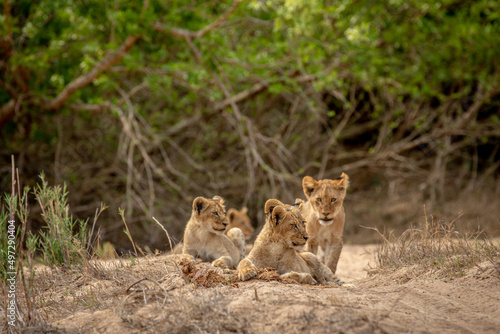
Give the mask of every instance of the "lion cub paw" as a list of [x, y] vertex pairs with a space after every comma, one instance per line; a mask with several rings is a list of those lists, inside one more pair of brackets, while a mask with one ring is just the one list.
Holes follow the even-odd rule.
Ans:
[[290, 272], [282, 275], [281, 276], [281, 277], [295, 280], [299, 283], [304, 284], [316, 285], [318, 283], [317, 282], [311, 275], [307, 273]]
[[258, 269], [254, 266], [250, 266], [252, 267], [247, 267], [239, 271], [238, 272], [238, 276], [241, 281], [246, 281], [258, 275]]
[[217, 259], [212, 262], [212, 264], [213, 266], [218, 267], [224, 269], [229, 269], [228, 265], [227, 264], [224, 260], [220, 259]]
[[179, 260], [177, 261], [179, 265], [190, 265], [192, 266], [196, 265], [196, 261], [194, 257], [189, 254], [182, 254]]

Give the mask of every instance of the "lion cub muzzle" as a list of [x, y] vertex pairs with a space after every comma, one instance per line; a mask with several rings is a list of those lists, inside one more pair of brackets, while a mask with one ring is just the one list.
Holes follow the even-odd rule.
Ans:
[[319, 222], [322, 226], [328, 226], [332, 224], [333, 223], [333, 219], [321, 219], [320, 217]]

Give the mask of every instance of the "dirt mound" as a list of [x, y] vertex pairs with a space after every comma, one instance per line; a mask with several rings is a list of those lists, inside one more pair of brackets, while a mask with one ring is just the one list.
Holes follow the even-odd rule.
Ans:
[[187, 282], [191, 282], [193, 284], [198, 287], [203, 287], [208, 288], [215, 287], [221, 285], [227, 285], [235, 287], [239, 286], [235, 283], [234, 283], [237, 279], [237, 274], [232, 271], [227, 271], [230, 273], [225, 275], [217, 272], [218, 268], [211, 267], [207, 267], [207, 264], [201, 264], [196, 265], [194, 262], [181, 259], [179, 262], [182, 272], [185, 276], [187, 278]]

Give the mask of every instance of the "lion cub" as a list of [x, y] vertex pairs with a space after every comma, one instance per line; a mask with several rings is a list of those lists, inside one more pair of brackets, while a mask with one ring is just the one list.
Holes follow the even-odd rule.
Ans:
[[249, 255], [239, 263], [237, 271], [240, 280], [245, 281], [257, 275], [258, 271], [257, 266], [266, 267], [271, 267], [276, 270], [284, 278], [291, 278], [301, 283], [310, 284], [314, 284], [318, 283], [343, 285], [344, 283], [333, 274], [330, 269], [323, 265], [315, 255], [309, 252], [298, 252], [297, 249], [304, 245], [308, 238], [305, 227], [305, 223], [298, 209], [290, 205], [286, 205], [275, 199], [269, 199], [265, 205], [266, 221], [262, 230], [259, 234]]
[[245, 254], [245, 242], [243, 232], [238, 228], [234, 228], [228, 231], [227, 235], [224, 233], [228, 224], [224, 205], [224, 201], [220, 196], [215, 196], [211, 199], [207, 199], [202, 197], [197, 197], [193, 202], [193, 208], [191, 217], [184, 231], [183, 256], [188, 257], [192, 260], [199, 256], [203, 261], [211, 261], [212, 265], [223, 268], [232, 269], [236, 267]]
[[324, 254], [319, 259], [335, 274], [343, 244], [342, 240], [345, 220], [345, 214], [343, 204], [349, 182], [349, 177], [343, 172], [339, 178], [332, 180], [327, 179], [318, 181], [309, 176], [303, 177], [303, 191], [308, 201], [302, 204], [300, 210], [306, 221], [306, 227], [309, 238], [304, 249], [318, 255], [318, 249], [321, 248]]
[[227, 215], [229, 223], [227, 227], [227, 233], [233, 228], [240, 228], [244, 235], [246, 240], [249, 240], [252, 236], [254, 232], [254, 228], [251, 223], [250, 219], [247, 214], [247, 209], [248, 208], [244, 207], [240, 210], [234, 209], [232, 208], [228, 210]]

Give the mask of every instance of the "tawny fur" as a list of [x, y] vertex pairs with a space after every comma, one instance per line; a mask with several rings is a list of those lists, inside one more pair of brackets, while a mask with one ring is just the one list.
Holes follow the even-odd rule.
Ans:
[[[328, 179], [317, 181], [313, 178], [309, 176], [304, 177], [303, 182], [303, 191], [308, 201], [301, 205], [300, 210], [306, 221], [306, 227], [309, 237], [305, 249], [317, 255], [322, 254], [319, 259], [335, 274], [344, 241], [342, 241], [345, 221], [345, 214], [343, 204], [346, 194], [346, 190], [349, 184], [349, 177], [343, 172], [340, 178], [333, 180]], [[322, 252], [318, 252], [321, 248]]]
[[187, 224], [184, 232], [183, 245], [183, 258], [193, 260], [199, 257], [204, 261], [210, 261], [213, 265], [218, 267], [232, 269], [236, 267], [245, 254], [245, 245], [244, 236], [241, 230], [237, 228], [231, 229], [226, 235], [224, 232], [228, 224], [223, 199], [218, 196], [214, 196], [212, 200], [201, 197], [197, 197], [193, 202], [193, 208], [191, 217]]
[[269, 199], [265, 205], [266, 221], [262, 230], [259, 234], [250, 253], [246, 258], [242, 260], [238, 266], [238, 276], [243, 281], [247, 280], [257, 275], [258, 271], [257, 267], [270, 267], [278, 271], [281, 276], [285, 278], [292, 278], [300, 283], [311, 284], [321, 283], [322, 284], [330, 284], [334, 283], [340, 285], [345, 284], [333, 274], [330, 269], [323, 265], [315, 255], [309, 252], [298, 252], [297, 249], [306, 244], [307, 234], [304, 224], [305, 223], [298, 209], [293, 206], [286, 205], [275, 199]]
[[[225, 231], [226, 236], [230, 230], [234, 228], [239, 228], [243, 232], [245, 240], [249, 240], [252, 236], [254, 232], [254, 228], [251, 223], [251, 221], [247, 214], [247, 209], [248, 208], [244, 207], [240, 210], [234, 209], [232, 208], [227, 211], [228, 224]], [[169, 254], [182, 254], [183, 249], [184, 245], [182, 242], [178, 242], [172, 249]]]
[[248, 208], [244, 207], [240, 210], [234, 209], [232, 208], [228, 210], [227, 215], [228, 221], [229, 223], [226, 230], [229, 231], [233, 228], [238, 228], [242, 231], [244, 235], [246, 240], [249, 240], [252, 236], [254, 232], [254, 228], [251, 223], [251, 221], [247, 214], [247, 209]]

